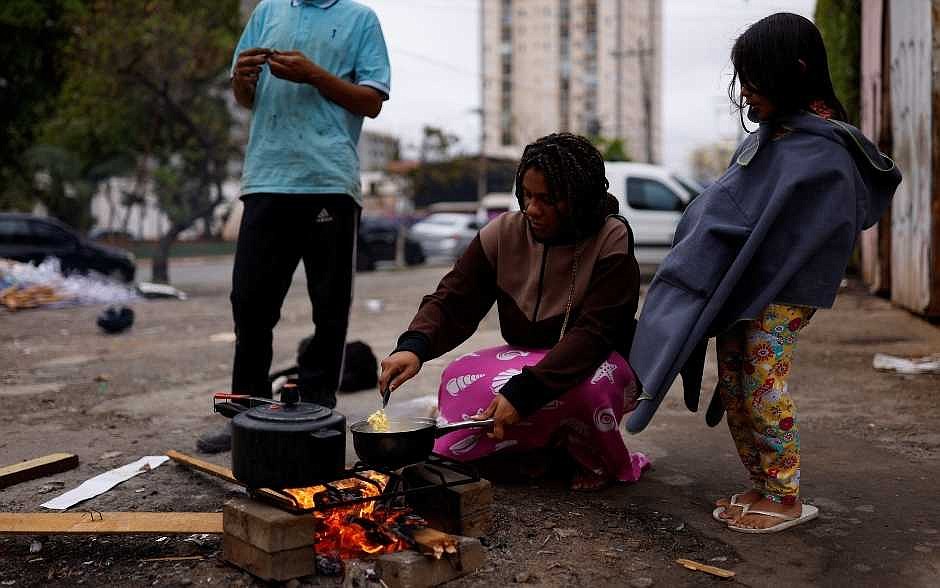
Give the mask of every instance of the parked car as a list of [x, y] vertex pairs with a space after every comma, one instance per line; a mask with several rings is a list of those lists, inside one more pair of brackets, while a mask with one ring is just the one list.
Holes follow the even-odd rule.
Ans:
[[[357, 271], [371, 271], [375, 269], [377, 261], [394, 261], [396, 257], [396, 244], [399, 233], [399, 222], [394, 220], [380, 217], [362, 217], [360, 221], [357, 248]], [[425, 255], [420, 244], [415, 240], [408, 236], [406, 231], [404, 254], [404, 261], [408, 266], [424, 263]]]
[[[672, 245], [676, 227], [686, 207], [703, 189], [693, 181], [682, 177], [661, 166], [641, 163], [625, 162], [605, 162], [606, 176], [610, 184], [609, 192], [617, 198], [621, 214], [628, 220], [634, 233], [637, 260], [643, 264], [659, 264], [665, 257]], [[515, 201], [511, 203], [511, 209], [518, 210], [518, 205]]]
[[127, 282], [134, 281], [136, 269], [135, 257], [130, 252], [91, 241], [83, 237], [76, 231], [56, 219], [20, 213], [0, 213], [0, 258], [38, 264], [50, 256], [60, 259], [62, 273], [86, 273], [93, 271]]
[[411, 237], [420, 243], [425, 254], [429, 258], [439, 258], [454, 259], [460, 256], [478, 232], [481, 225], [478, 221], [475, 214], [453, 213], [434, 213], [414, 224], [409, 233]]

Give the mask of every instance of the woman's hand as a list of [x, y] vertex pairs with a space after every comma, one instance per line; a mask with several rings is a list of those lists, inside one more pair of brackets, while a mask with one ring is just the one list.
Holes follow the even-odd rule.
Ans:
[[519, 422], [520, 418], [519, 414], [510, 402], [501, 394], [497, 394], [487, 408], [482, 414], [471, 417], [474, 420], [481, 420], [489, 418], [494, 418], [494, 427], [492, 432], [486, 434], [491, 438], [502, 440], [504, 436], [504, 427]]
[[408, 380], [418, 373], [421, 367], [421, 361], [415, 353], [408, 351], [400, 351], [390, 355], [381, 362], [381, 374], [379, 378], [379, 393], [386, 389], [393, 391]]

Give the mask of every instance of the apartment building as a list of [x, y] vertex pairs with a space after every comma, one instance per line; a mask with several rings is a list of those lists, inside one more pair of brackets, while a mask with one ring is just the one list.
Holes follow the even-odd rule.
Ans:
[[493, 155], [518, 156], [526, 143], [554, 131], [568, 131], [581, 134], [623, 139], [630, 157], [636, 161], [659, 162], [661, 155], [661, 109], [662, 9], [660, 0], [481, 0], [484, 130], [486, 152]]

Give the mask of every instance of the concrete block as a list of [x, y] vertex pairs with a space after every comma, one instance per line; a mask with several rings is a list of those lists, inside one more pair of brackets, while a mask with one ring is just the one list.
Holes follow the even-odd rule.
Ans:
[[[492, 521], [491, 517], [493, 498], [493, 490], [489, 480], [482, 479], [476, 482], [445, 488], [435, 488], [409, 496], [409, 504], [434, 528], [448, 533], [470, 537], [480, 537], [488, 534]], [[413, 484], [425, 484], [441, 481], [438, 476], [423, 465], [417, 465], [406, 469], [404, 473], [406, 480]], [[461, 476], [441, 470], [446, 481], [451, 481]]]
[[482, 545], [478, 539], [466, 537], [458, 537], [458, 554], [450, 558], [446, 557], [439, 560], [410, 550], [380, 556], [375, 561], [375, 568], [384, 583], [390, 588], [422, 588], [439, 585], [453, 580], [482, 567], [486, 556]]
[[226, 502], [223, 509], [223, 527], [225, 535], [231, 535], [262, 551], [273, 553], [304, 547], [312, 547], [315, 541], [316, 519], [312, 514], [294, 514], [264, 503], [247, 498], [235, 498]]
[[270, 581], [285, 581], [301, 577], [316, 574], [316, 558], [313, 546], [306, 546], [272, 553], [264, 551], [230, 534], [223, 534], [223, 559], [263, 580]]

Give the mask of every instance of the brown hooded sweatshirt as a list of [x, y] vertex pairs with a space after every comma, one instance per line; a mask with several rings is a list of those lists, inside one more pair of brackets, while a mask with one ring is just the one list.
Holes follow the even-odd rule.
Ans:
[[[424, 362], [451, 351], [471, 336], [496, 301], [501, 333], [506, 342], [514, 347], [552, 349], [542, 360], [508, 381], [501, 392], [523, 417], [529, 415], [589, 377], [614, 350], [627, 358], [632, 340], [639, 295], [639, 271], [628, 226], [621, 218], [609, 217], [595, 233], [579, 241], [540, 242], [535, 239], [522, 212], [508, 212], [487, 223], [432, 294], [425, 296], [407, 331], [400, 337], [396, 351], [412, 351]], [[573, 304], [564, 336], [559, 340], [570, 295]], [[573, 267], [577, 251], [577, 270]]]

